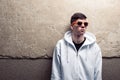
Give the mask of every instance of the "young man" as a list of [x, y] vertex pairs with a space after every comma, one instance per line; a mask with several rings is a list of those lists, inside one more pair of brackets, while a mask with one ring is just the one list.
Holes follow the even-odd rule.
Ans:
[[54, 50], [53, 56], [52, 69], [51, 80], [102, 80], [102, 60], [101, 51], [97, 43], [96, 44], [96, 39], [94, 35], [92, 33], [86, 32], [87, 26], [88, 28], [88, 23], [87, 18], [84, 14], [80, 13], [75, 13], [71, 18], [71, 31], [67, 31], [65, 34], [63, 39], [59, 40]]

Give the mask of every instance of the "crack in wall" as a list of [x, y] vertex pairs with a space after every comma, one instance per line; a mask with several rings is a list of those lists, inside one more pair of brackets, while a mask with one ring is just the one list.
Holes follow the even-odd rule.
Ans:
[[35, 58], [27, 56], [22, 56], [20, 57], [16, 56], [12, 57], [14, 56], [4, 55], [0, 55], [0, 59], [32, 59], [30, 60], [39, 59], [52, 59], [52, 57], [50, 57], [47, 55], [39, 57], [33, 57]]
[[[51, 57], [46, 54], [46, 55], [40, 57], [36, 57], [32, 58], [34, 57], [24, 56], [20, 57], [16, 56], [15, 57], [7, 55], [0, 55], [0, 59], [29, 59], [27, 60], [31, 59], [30, 60], [43, 59], [52, 59], [52, 57]], [[106, 59], [110, 59], [119, 58], [120, 60], [120, 55], [118, 56], [114, 56], [108, 57], [104, 56], [101, 58]]]

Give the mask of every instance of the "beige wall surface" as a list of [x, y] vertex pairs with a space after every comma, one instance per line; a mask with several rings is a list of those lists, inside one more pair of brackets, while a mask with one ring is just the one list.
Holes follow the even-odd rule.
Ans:
[[102, 53], [104, 57], [119, 57], [120, 55], [120, 9], [119, 4], [120, 6], [120, 0], [53, 0], [4, 0], [0, 0], [0, 57], [4, 57], [5, 58], [9, 57], [30, 58], [39, 58], [43, 57], [47, 58], [52, 56], [53, 48], [54, 48], [57, 41], [62, 38], [65, 32], [69, 27], [70, 23], [70, 18], [72, 14], [76, 12], [80, 12], [84, 13], [88, 17], [89, 23], [88, 30], [96, 35], [97, 41], [100, 46], [102, 50]]

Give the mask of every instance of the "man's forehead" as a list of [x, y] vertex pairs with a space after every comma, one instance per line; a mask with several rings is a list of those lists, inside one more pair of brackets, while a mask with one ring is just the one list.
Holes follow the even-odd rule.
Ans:
[[88, 22], [88, 19], [78, 19], [75, 21], [79, 22], [78, 21], [84, 22]]

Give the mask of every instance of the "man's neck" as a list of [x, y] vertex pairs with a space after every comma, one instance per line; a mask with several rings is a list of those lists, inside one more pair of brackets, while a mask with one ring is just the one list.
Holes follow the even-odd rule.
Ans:
[[84, 35], [78, 35], [72, 34], [72, 40], [77, 44], [79, 44], [84, 41]]

